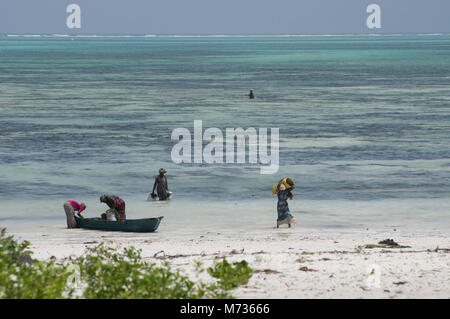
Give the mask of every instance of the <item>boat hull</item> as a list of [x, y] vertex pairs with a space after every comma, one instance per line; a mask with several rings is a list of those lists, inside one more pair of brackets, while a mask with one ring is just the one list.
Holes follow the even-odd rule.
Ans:
[[110, 221], [99, 218], [76, 218], [77, 224], [79, 228], [95, 230], [111, 231], [134, 232], [154, 232], [158, 227], [160, 223], [163, 216], [159, 217], [142, 219], [130, 219], [126, 220]]

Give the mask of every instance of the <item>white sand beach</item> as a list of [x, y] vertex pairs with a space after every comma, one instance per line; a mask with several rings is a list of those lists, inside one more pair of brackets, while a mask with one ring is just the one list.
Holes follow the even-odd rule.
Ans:
[[[316, 29], [318, 36], [262, 36], [264, 30], [252, 22], [249, 34], [233, 21], [234, 36], [177, 37], [178, 31], [161, 28], [162, 37], [113, 36], [105, 23], [106, 39], [87, 22], [83, 37], [61, 36], [65, 30], [47, 30], [51, 35], [40, 35], [34, 19], [31, 30], [0, 30], [8, 35], [29, 34], [36, 36], [0, 36], [0, 70], [0, 226], [20, 240], [30, 240], [35, 259], [65, 261], [68, 256], [78, 256], [103, 241], [140, 248], [146, 261], [167, 261], [192, 279], [213, 280], [208, 274], [196, 272], [196, 262], [201, 261], [206, 268], [224, 256], [230, 261], [246, 260], [255, 272], [248, 284], [231, 293], [238, 298], [450, 298], [450, 154], [449, 150], [450, 68], [450, 38], [447, 31], [432, 35], [417, 34], [386, 28], [376, 36], [359, 34], [362, 28], [331, 37], [339, 28], [333, 20], [330, 31]], [[82, 214], [87, 218], [98, 217], [110, 207], [99, 201], [101, 194], [118, 195], [126, 202], [126, 219], [164, 217], [156, 232], [140, 234], [67, 229], [63, 205], [68, 199], [88, 205]], [[298, 222], [293, 228], [276, 227], [278, 197], [270, 194], [274, 184], [288, 176], [295, 182], [294, 199], [289, 201], [289, 209]], [[147, 200], [160, 167], [167, 171], [168, 187], [173, 193], [170, 201]], [[389, 238], [406, 248], [363, 248]], [[261, 168], [273, 164], [278, 170], [264, 175]], [[292, 34], [291, 21], [283, 18], [287, 29], [281, 34]], [[64, 29], [64, 9], [56, 19]], [[208, 5], [214, 14], [227, 12]], [[270, 19], [263, 18], [264, 26], [270, 29]], [[255, 99], [248, 99], [249, 89], [254, 90]], [[240, 8], [246, 21], [252, 16]], [[1, 23], [20, 20], [10, 16]], [[212, 30], [196, 22], [199, 30]], [[362, 9], [356, 21], [364, 22]], [[138, 33], [148, 34], [149, 25]], [[127, 33], [120, 23], [120, 34]]]
[[[112, 240], [117, 247], [134, 246], [141, 249], [144, 259], [151, 262], [169, 261], [174, 269], [178, 269], [193, 279], [200, 278], [205, 281], [211, 278], [204, 272], [200, 274], [195, 270], [196, 261], [201, 261], [204, 267], [212, 265], [214, 261], [226, 257], [228, 261], [247, 260], [255, 272], [247, 285], [234, 291], [233, 295], [238, 298], [450, 298], [450, 232], [437, 230], [425, 232], [405, 231], [397, 229], [372, 230], [368, 229], [339, 231], [309, 230], [298, 227], [292, 228], [274, 228], [264, 236], [251, 236], [238, 238], [215, 232], [207, 232], [202, 235], [179, 238], [171, 238], [161, 233], [139, 234], [105, 232], [76, 229], [66, 230], [59, 226], [56, 232], [42, 227], [32, 232], [25, 229], [9, 230], [9, 234], [13, 234], [20, 239], [32, 240], [31, 248], [36, 259], [48, 259], [53, 256], [60, 261], [70, 256], [80, 256], [88, 247], [92, 247], [103, 241]], [[400, 245], [412, 248], [360, 248], [368, 244], [376, 244], [385, 238], [392, 238]]]

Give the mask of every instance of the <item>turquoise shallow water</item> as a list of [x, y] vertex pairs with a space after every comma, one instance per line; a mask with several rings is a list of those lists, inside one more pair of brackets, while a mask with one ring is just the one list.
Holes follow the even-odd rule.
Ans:
[[[296, 211], [313, 210], [314, 204], [302, 206], [300, 201], [323, 203], [333, 211], [333, 203], [367, 203], [367, 207], [381, 207], [384, 200], [397, 200], [415, 216], [430, 214], [434, 222], [448, 221], [450, 188], [450, 36], [441, 36], [248, 37], [204, 38], [138, 37], [94, 38], [72, 37], [0, 37], [0, 200], [10, 208], [0, 213], [0, 217], [28, 216], [29, 206], [9, 204], [44, 200], [51, 208], [37, 210], [35, 214], [42, 216], [61, 214], [57, 208], [65, 199], [94, 200], [102, 193], [116, 193], [130, 202], [144, 200], [153, 185], [153, 177], [160, 166], [168, 170], [169, 185], [177, 201], [222, 202], [224, 206], [230, 201], [258, 203], [269, 203], [271, 186], [281, 177], [290, 176], [296, 181]], [[170, 138], [173, 128], [184, 127], [193, 131], [194, 120], [203, 120], [203, 127], [280, 128], [280, 171], [273, 175], [260, 175], [259, 166], [231, 164], [216, 165], [198, 164], [174, 164], [169, 156], [174, 143]], [[344, 227], [355, 213], [342, 209], [339, 214]], [[250, 88], [254, 88], [256, 100], [248, 100], [247, 95]], [[391, 205], [390, 215], [404, 210]], [[437, 216], [429, 210], [436, 206], [442, 208]], [[328, 215], [323, 225], [333, 225]]]

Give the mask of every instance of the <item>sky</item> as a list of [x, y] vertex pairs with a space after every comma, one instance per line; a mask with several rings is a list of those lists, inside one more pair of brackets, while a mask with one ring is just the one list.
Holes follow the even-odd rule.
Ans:
[[[183, 35], [198, 34], [346, 34], [377, 33], [450, 33], [450, 0], [271, 0], [51, 0], [0, 0], [0, 33], [7, 34], [158, 34], [162, 35], [175, 34]], [[381, 7], [381, 29], [369, 29], [366, 24], [367, 15], [366, 7], [373, 2]], [[81, 7], [81, 29], [69, 29], [65, 23], [69, 15], [66, 11], [67, 6], [74, 3]]]

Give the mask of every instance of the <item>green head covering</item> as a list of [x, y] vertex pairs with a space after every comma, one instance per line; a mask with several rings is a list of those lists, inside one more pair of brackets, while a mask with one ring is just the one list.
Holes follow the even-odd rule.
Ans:
[[164, 168], [160, 168], [159, 171], [159, 173], [163, 173], [163, 174], [167, 172]]

